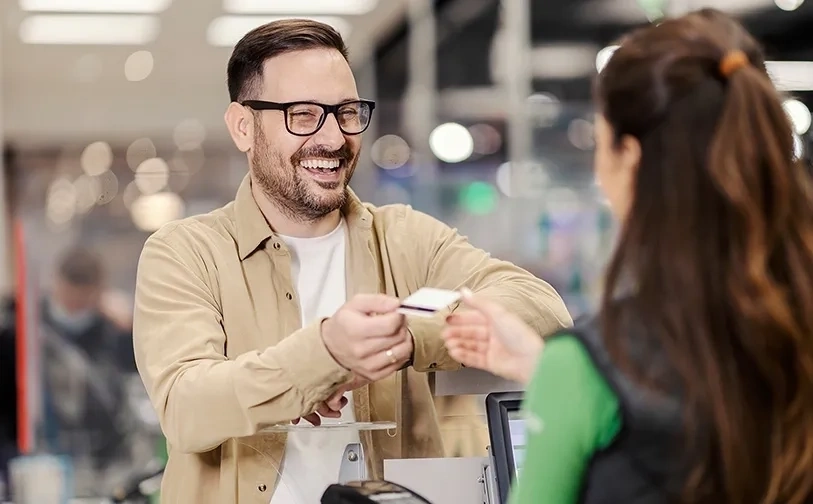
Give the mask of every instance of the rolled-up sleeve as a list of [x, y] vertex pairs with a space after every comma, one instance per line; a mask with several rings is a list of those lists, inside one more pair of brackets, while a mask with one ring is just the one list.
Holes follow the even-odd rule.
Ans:
[[[479, 295], [496, 301], [520, 317], [542, 337], [572, 325], [572, 319], [562, 299], [551, 285], [512, 263], [493, 258], [486, 252], [474, 246], [456, 230], [426, 214], [407, 208], [404, 214], [404, 224], [407, 229], [406, 235], [419, 242], [417, 257], [421, 263], [414, 266], [420, 275], [425, 275], [424, 286], [455, 290], [466, 287]], [[448, 356], [440, 334], [448, 314], [460, 306], [456, 305], [432, 318], [413, 317], [409, 321], [409, 326], [414, 342], [413, 368], [421, 371], [453, 370], [461, 366]]]
[[222, 315], [200, 257], [190, 244], [172, 242], [164, 234], [152, 236], [145, 245], [139, 262], [136, 287], [133, 340], [137, 367], [159, 418], [164, 433], [173, 448], [186, 453], [204, 452], [217, 447], [228, 439], [253, 435], [264, 427], [288, 421], [314, 411], [316, 405], [350, 378], [349, 372], [336, 363], [325, 347], [320, 334], [321, 321], [306, 326], [272, 347], [242, 354], [232, 359], [226, 357], [227, 336], [221, 323]]

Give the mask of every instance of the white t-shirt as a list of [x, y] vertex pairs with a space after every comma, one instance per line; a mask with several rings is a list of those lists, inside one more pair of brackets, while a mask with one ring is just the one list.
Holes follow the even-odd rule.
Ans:
[[[346, 301], [345, 251], [347, 226], [343, 220], [335, 230], [324, 236], [312, 238], [279, 237], [288, 245], [292, 260], [292, 278], [299, 300], [303, 327], [319, 318], [333, 315]], [[305, 504], [318, 503], [326, 487], [337, 481], [344, 451], [347, 444], [360, 442], [358, 432], [346, 430], [316, 431], [309, 432], [293, 432], [288, 434], [280, 480], [271, 500], [271, 504]], [[322, 419], [323, 423], [355, 421], [351, 393], [347, 393], [348, 404], [342, 409], [341, 419]]]

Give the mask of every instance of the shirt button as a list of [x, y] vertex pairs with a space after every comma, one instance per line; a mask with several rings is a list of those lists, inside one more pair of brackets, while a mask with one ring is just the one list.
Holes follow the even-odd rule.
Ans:
[[292, 300], [293, 297], [291, 293], [286, 293], [285, 296], [288, 300]]
[[267, 488], [265, 484], [261, 484], [258, 486], [258, 490], [261, 492], [265, 492]]
[[275, 242], [273, 243], [273, 247], [275, 250], [279, 250], [281, 246], [279, 242]]

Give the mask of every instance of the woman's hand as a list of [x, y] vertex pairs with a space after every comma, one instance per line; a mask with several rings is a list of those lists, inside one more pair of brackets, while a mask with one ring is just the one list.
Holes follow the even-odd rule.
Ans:
[[463, 289], [463, 303], [469, 310], [447, 316], [447, 325], [442, 334], [451, 357], [466, 366], [481, 369], [504, 378], [526, 384], [530, 381], [543, 346], [542, 338], [520, 319], [497, 304], [487, 300], [479, 298], [466, 289]]

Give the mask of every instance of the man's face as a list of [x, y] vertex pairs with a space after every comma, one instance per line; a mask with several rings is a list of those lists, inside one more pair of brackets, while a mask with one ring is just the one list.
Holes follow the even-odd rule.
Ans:
[[[254, 111], [254, 141], [249, 153], [253, 179], [271, 201], [291, 218], [302, 221], [316, 220], [343, 206], [347, 196], [347, 187], [357, 163], [361, 144], [361, 135], [344, 135], [340, 129], [334, 114], [328, 114], [320, 130], [309, 136], [296, 136], [287, 131], [284, 112], [280, 111]], [[282, 103], [300, 101], [308, 101], [331, 105], [359, 99], [353, 74], [348, 64], [339, 52], [331, 49], [312, 49], [288, 53], [269, 59], [264, 66], [262, 90], [257, 99]], [[337, 160], [338, 169], [324, 168], [333, 166]]]
[[54, 283], [52, 295], [53, 299], [66, 314], [71, 315], [83, 315], [88, 313], [97, 311], [99, 302], [100, 288], [94, 285], [79, 285], [73, 284], [61, 278], [57, 278]]

